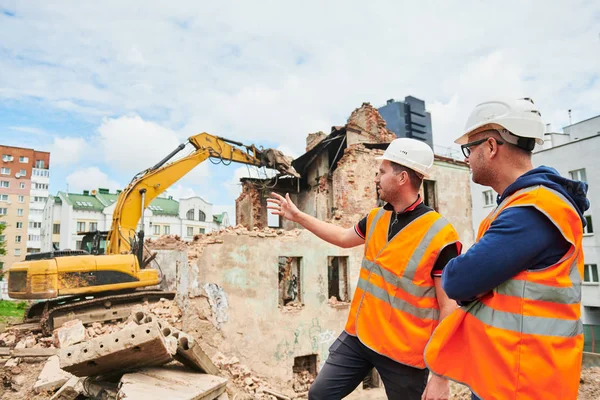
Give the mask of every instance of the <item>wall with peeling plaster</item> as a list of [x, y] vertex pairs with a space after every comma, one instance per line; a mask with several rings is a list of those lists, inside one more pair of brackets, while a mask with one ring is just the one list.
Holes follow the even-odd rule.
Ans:
[[[329, 347], [344, 328], [349, 310], [349, 304], [330, 305], [328, 301], [328, 256], [348, 256], [350, 294], [354, 293], [358, 279], [363, 248], [342, 249], [324, 242], [308, 232], [303, 231], [297, 236], [263, 238], [244, 235], [221, 236], [224, 243], [211, 244], [188, 270], [190, 286], [205, 288], [213, 314], [217, 313], [216, 321], [223, 337], [218, 350], [226, 354], [234, 355], [259, 374], [270, 376], [285, 382], [293, 378], [294, 357], [317, 353], [320, 366], [327, 359]], [[303, 308], [290, 310], [278, 305], [278, 256], [301, 257], [302, 291]], [[203, 297], [189, 299], [189, 307], [184, 308], [184, 325], [193, 323], [196, 302], [206, 302]], [[164, 271], [170, 269], [167, 257], [163, 256], [161, 266]], [[178, 260], [180, 256], [172, 256], [170, 261]]]

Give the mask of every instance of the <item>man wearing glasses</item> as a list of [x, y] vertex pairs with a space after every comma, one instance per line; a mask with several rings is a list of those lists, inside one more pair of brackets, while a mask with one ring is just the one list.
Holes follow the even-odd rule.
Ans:
[[470, 386], [474, 399], [577, 399], [583, 347], [583, 330], [580, 318], [581, 280], [584, 261], [582, 239], [584, 223], [583, 212], [589, 208], [586, 183], [563, 178], [554, 169], [543, 166], [534, 169], [531, 159], [535, 144], [543, 144], [544, 126], [539, 112], [531, 99], [520, 99], [515, 101], [490, 101], [477, 105], [468, 120], [464, 134], [457, 140], [471, 169], [473, 182], [493, 188], [498, 194], [498, 205], [480, 224], [476, 242], [466, 253], [449, 261], [442, 273], [442, 285], [449, 297], [458, 301], [461, 306], [439, 324], [425, 350], [425, 361], [432, 372]]

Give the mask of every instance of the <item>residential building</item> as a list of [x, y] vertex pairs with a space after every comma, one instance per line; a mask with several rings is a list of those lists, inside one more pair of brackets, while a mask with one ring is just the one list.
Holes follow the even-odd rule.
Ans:
[[[41, 236], [43, 251], [49, 251], [54, 248], [63, 249], [81, 249], [82, 232], [98, 231], [106, 231], [110, 229], [117, 200], [120, 191], [111, 194], [108, 189], [101, 188], [96, 190], [73, 193], [60, 192], [55, 196], [51, 196], [46, 203], [43, 212], [43, 220]], [[212, 209], [212, 204], [199, 197], [193, 197], [177, 201], [170, 197], [157, 197], [144, 212], [144, 219], [146, 238], [154, 239], [164, 235], [178, 235], [184, 240], [192, 240], [195, 235], [213, 231], [230, 225], [227, 213], [213, 214]]]
[[[120, 191], [111, 194], [108, 189], [101, 189], [76, 193], [59, 192], [56, 196], [50, 196], [45, 204], [41, 232], [41, 241], [42, 251], [50, 251], [54, 249], [81, 249], [83, 232], [98, 231], [108, 231], [111, 227], [115, 206]], [[199, 197], [193, 197], [177, 201], [170, 197], [159, 197], [154, 200], [144, 213], [145, 227], [145, 237], [151, 239], [156, 239], [163, 235], [178, 235], [182, 240], [189, 241], [194, 240], [194, 236], [214, 231], [230, 226], [229, 218], [226, 212], [213, 214], [212, 204]], [[7, 287], [0, 282], [0, 298], [7, 299]]]
[[434, 147], [433, 142], [431, 115], [425, 108], [425, 102], [412, 96], [408, 96], [402, 101], [396, 101], [393, 99], [388, 100], [385, 106], [380, 107], [378, 111], [385, 121], [388, 129], [394, 132], [397, 137], [406, 137], [421, 140]]
[[[585, 212], [584, 216], [587, 222], [587, 226], [584, 231], [583, 243], [584, 253], [584, 278], [582, 290], [582, 318], [586, 338], [585, 347], [587, 351], [600, 352], [600, 281], [599, 277], [600, 253], [600, 237], [598, 230], [600, 226], [600, 175], [596, 172], [600, 171], [600, 162], [597, 153], [600, 148], [600, 115], [593, 118], [564, 127], [562, 133], [548, 131], [545, 135], [544, 145], [536, 147], [533, 154], [533, 166], [539, 166], [543, 165], [555, 168], [561, 175], [568, 178], [587, 182], [589, 186], [587, 197], [590, 201], [590, 209]], [[490, 188], [471, 183], [471, 190], [473, 209], [473, 228], [476, 233], [480, 221], [496, 206], [497, 194]]]
[[0, 257], [1, 267], [5, 269], [9, 267], [15, 262], [23, 260], [27, 253], [39, 252], [41, 248], [40, 238], [43, 208], [47, 198], [50, 175], [49, 169], [50, 153], [27, 148], [23, 148], [0, 145], [0, 221], [6, 225], [3, 235], [6, 246], [7, 254]]

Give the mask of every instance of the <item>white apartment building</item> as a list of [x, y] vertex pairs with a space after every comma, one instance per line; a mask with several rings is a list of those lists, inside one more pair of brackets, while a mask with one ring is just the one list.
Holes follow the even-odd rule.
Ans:
[[[587, 182], [589, 186], [587, 196], [591, 205], [584, 215], [588, 224], [584, 232], [583, 242], [585, 271], [582, 292], [582, 316], [586, 337], [586, 350], [600, 352], [600, 273], [599, 268], [600, 256], [600, 159], [597, 155], [600, 151], [600, 115], [563, 128], [563, 133], [549, 132], [545, 134], [545, 142], [543, 146], [537, 146], [533, 154], [533, 163], [535, 167], [543, 165], [554, 168], [564, 177]], [[496, 205], [496, 194], [490, 187], [485, 187], [471, 183], [473, 226], [475, 233], [481, 221]], [[592, 336], [597, 343], [592, 343]]]
[[[119, 191], [111, 194], [107, 189], [98, 189], [98, 191], [85, 191], [81, 194], [60, 192], [55, 196], [50, 196], [43, 210], [43, 220], [41, 230], [41, 241], [42, 251], [50, 251], [54, 248], [63, 249], [80, 249], [82, 237], [79, 233], [99, 230], [106, 231], [110, 229]], [[227, 213], [213, 214], [212, 209], [212, 204], [199, 197], [193, 197], [177, 201], [170, 197], [166, 198], [160, 197], [154, 200], [144, 213], [144, 229], [146, 238], [155, 239], [163, 235], [178, 235], [183, 240], [193, 240], [194, 235], [206, 233], [226, 227], [230, 225]]]
[[28, 222], [27, 253], [33, 253], [41, 251], [41, 229], [43, 218], [43, 211], [47, 200], [49, 196], [49, 171], [44, 164], [44, 160], [39, 160], [32, 170], [30, 196]]

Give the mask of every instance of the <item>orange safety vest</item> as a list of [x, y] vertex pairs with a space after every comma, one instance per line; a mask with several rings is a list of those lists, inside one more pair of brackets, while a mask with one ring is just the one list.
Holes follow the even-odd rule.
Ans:
[[[440, 323], [425, 350], [426, 363], [432, 372], [467, 385], [480, 399], [519, 400], [575, 400], [578, 394], [583, 346], [583, 327], [580, 318], [581, 280], [583, 271], [582, 226], [579, 214], [562, 194], [543, 186], [534, 186], [516, 192], [504, 200], [480, 225], [477, 241], [483, 236], [491, 224], [503, 210], [512, 207], [533, 206], [548, 217], [571, 245], [570, 249], [556, 264], [541, 270], [524, 270], [480, 299], [458, 309]], [[481, 259], [481, 268], [485, 268], [485, 259]]]
[[365, 241], [365, 251], [360, 272], [360, 278], [352, 301], [350, 313], [345, 329], [348, 334], [358, 337], [363, 344], [376, 352], [403, 364], [419, 368], [425, 368], [423, 356], [424, 348], [439, 320], [439, 308], [431, 272], [441, 250], [447, 245], [458, 242], [458, 235], [452, 226], [436, 212], [430, 211], [410, 223], [388, 241], [388, 229], [393, 212], [378, 208], [371, 211], [367, 218], [367, 233]]

